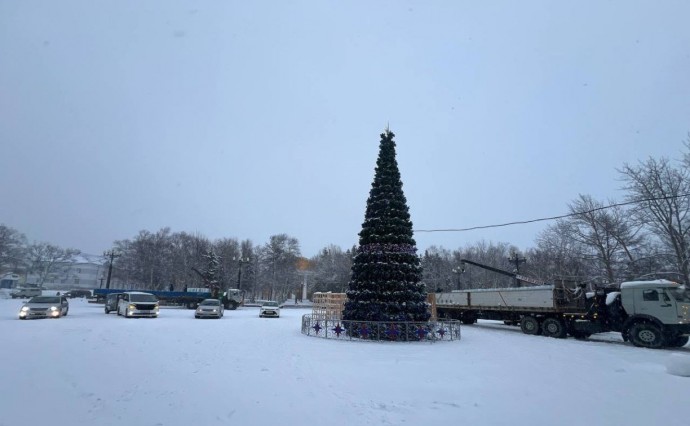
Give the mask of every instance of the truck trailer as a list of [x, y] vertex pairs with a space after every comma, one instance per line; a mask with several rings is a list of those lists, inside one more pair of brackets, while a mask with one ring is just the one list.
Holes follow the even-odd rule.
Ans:
[[690, 292], [678, 283], [666, 280], [624, 282], [619, 288], [598, 288], [593, 292], [586, 292], [583, 287], [569, 288], [564, 286], [546, 285], [500, 289], [460, 290], [435, 293], [434, 298], [436, 314], [439, 318], [449, 318], [461, 320], [464, 324], [473, 324], [479, 319], [499, 320], [510, 325], [519, 325], [523, 333], [559, 338], [565, 338], [569, 335], [578, 338], [586, 338], [593, 334], [607, 332], [620, 332], [624, 341], [630, 341], [636, 346], [649, 348], [680, 347], [688, 343], [690, 332]]
[[[185, 306], [190, 309], [195, 309], [202, 300], [213, 298], [210, 289], [204, 288], [191, 288], [186, 291], [167, 291], [145, 290], [107, 289], [93, 289], [93, 296], [96, 303], [104, 303], [108, 294], [117, 293], [124, 293], [134, 291], [145, 291], [156, 296], [162, 304]], [[244, 291], [239, 289], [228, 289], [219, 297], [225, 309], [235, 310], [244, 302]]]

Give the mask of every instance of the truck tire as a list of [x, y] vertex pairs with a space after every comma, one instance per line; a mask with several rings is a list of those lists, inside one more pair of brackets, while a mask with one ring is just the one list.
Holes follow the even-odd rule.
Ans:
[[630, 327], [629, 334], [630, 339], [634, 346], [656, 349], [666, 347], [666, 339], [660, 328], [652, 323], [640, 322], [634, 324]]
[[475, 324], [477, 321], [477, 316], [473, 313], [463, 313], [461, 320], [462, 324], [471, 325], [471, 324]]
[[537, 335], [541, 334], [541, 328], [539, 322], [536, 317], [530, 316], [524, 316], [520, 322], [520, 326], [523, 333], [531, 335]]
[[677, 348], [682, 347], [686, 345], [690, 339], [690, 336], [676, 336], [668, 340], [668, 347]]
[[567, 337], [566, 329], [564, 324], [561, 320], [554, 318], [548, 318], [543, 321], [542, 326], [542, 331], [544, 336], [556, 338], [563, 338]]

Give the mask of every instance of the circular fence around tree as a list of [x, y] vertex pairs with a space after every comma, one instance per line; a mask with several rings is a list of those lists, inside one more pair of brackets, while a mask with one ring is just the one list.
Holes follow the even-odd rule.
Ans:
[[417, 322], [384, 322], [362, 321], [351, 321], [336, 319], [305, 313], [302, 317], [302, 333], [309, 336], [340, 340], [398, 341], [423, 341], [427, 342], [461, 340], [460, 321], [447, 319], [437, 321]]

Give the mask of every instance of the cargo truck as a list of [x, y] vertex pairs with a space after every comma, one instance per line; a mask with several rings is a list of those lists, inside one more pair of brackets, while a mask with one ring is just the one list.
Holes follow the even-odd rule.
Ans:
[[593, 334], [607, 332], [620, 332], [624, 341], [629, 341], [636, 346], [649, 348], [680, 347], [688, 343], [690, 332], [690, 292], [678, 283], [666, 280], [624, 282], [619, 288], [596, 288], [594, 292], [586, 292], [584, 287], [568, 288], [564, 286], [547, 285], [500, 289], [462, 290], [435, 293], [433, 299], [437, 317], [458, 319], [469, 325], [480, 319], [501, 320], [508, 324], [519, 325], [523, 333], [527, 334], [563, 338], [569, 335], [578, 338], [586, 338]]

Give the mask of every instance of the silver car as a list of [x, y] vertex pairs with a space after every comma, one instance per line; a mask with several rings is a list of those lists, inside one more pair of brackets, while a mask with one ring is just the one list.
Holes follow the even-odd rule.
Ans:
[[36, 318], [59, 318], [68, 314], [69, 306], [67, 299], [63, 296], [37, 296], [32, 298], [22, 306], [19, 312], [19, 319]]
[[223, 317], [224, 312], [224, 308], [220, 301], [216, 299], [204, 299], [198, 306], [195, 312], [195, 318], [215, 318], [219, 319]]

